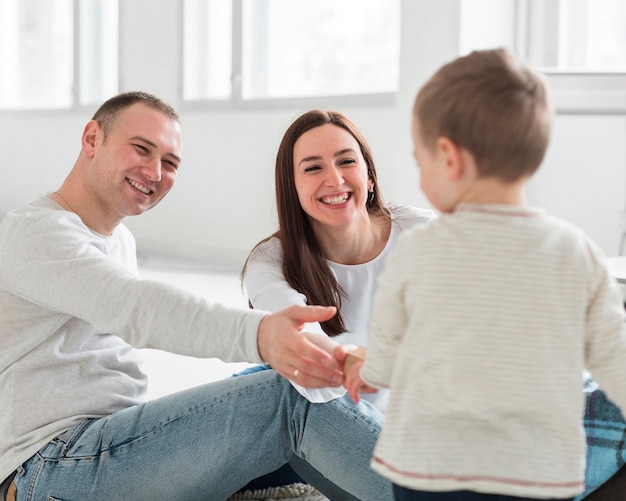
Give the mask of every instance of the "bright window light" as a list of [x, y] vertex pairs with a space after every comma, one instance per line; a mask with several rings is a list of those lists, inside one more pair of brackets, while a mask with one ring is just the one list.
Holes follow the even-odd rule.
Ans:
[[400, 36], [399, 3], [387, 0], [318, 0], [314, 2], [303, 0], [244, 0], [242, 93], [244, 99], [252, 99], [357, 94], [391, 93], [397, 91]]
[[565, 113], [626, 113], [626, 5], [622, 0], [461, 0], [461, 25], [460, 54], [476, 49], [503, 46], [510, 47], [547, 75], [553, 90], [557, 111]]
[[229, 99], [231, 94], [233, 14], [232, 9], [232, 2], [228, 0], [185, 0], [183, 8], [184, 27], [183, 34], [183, 99], [190, 100]]
[[[11, 110], [38, 109], [64, 109], [79, 105], [96, 103], [118, 91], [118, 4], [117, 0], [21, 0], [1, 0], [0, 5], [0, 66], [3, 70], [0, 80], [0, 109]], [[79, 16], [81, 29], [76, 43], [74, 27], [78, 25], [74, 16]], [[76, 13], [75, 4], [81, 10]]]
[[325, 96], [364, 95], [395, 93], [398, 87], [400, 44], [400, 0], [275, 0], [184, 0], [183, 69], [183, 96], [186, 101], [227, 99], [246, 101]]

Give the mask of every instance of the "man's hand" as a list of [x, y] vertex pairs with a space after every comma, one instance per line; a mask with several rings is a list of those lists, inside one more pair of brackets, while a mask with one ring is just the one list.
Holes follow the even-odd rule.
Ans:
[[317, 388], [342, 385], [343, 375], [332, 355], [312, 342], [300, 332], [306, 322], [322, 322], [332, 317], [336, 312], [336, 307], [306, 306], [292, 306], [278, 312], [267, 315], [261, 320], [258, 331], [257, 340], [259, 353], [263, 360], [280, 374], [304, 387]]

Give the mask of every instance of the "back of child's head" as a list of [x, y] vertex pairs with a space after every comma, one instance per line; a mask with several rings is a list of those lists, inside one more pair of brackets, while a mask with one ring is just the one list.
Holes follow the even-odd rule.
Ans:
[[542, 77], [506, 48], [472, 52], [441, 67], [420, 90], [416, 98], [412, 117], [419, 125], [420, 137], [426, 147], [433, 148], [438, 137], [446, 137], [473, 155], [480, 177], [495, 177], [504, 181], [513, 181], [532, 175], [542, 162], [549, 140], [551, 116], [552, 112], [546, 83]]

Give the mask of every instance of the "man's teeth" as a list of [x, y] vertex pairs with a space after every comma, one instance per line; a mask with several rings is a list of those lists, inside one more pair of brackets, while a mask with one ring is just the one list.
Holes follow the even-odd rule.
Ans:
[[341, 204], [348, 200], [349, 196], [348, 192], [343, 194], [338, 196], [332, 197], [323, 197], [322, 201], [327, 204]]
[[148, 188], [132, 180], [128, 179], [129, 184], [134, 187], [138, 190], [145, 194], [149, 194], [152, 192]]

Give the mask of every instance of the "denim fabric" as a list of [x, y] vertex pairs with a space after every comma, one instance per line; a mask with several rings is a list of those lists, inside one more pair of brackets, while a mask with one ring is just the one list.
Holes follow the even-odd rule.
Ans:
[[380, 429], [381, 415], [371, 406], [354, 404], [348, 396], [325, 404], [310, 404], [284, 379], [269, 369], [257, 373], [204, 385], [120, 411], [100, 419], [89, 419], [62, 434], [45, 446], [19, 469], [16, 478], [19, 500], [89, 500], [152, 501], [156, 499], [223, 500], [255, 478], [278, 469], [295, 453], [332, 482], [363, 501], [391, 499], [391, 484], [368, 467]]
[[[292, 456], [288, 464], [273, 472], [255, 479], [245, 486], [242, 491], [248, 490], [263, 489], [287, 485], [296, 482], [303, 482], [314, 486], [327, 497], [333, 501], [360, 501], [338, 487], [322, 475], [304, 460], [296, 456]], [[270, 369], [270, 365], [265, 364], [254, 366], [247, 368], [240, 372], [232, 375], [232, 377], [237, 377], [254, 373], [261, 371]], [[383, 417], [381, 413], [378, 421], [382, 424]]]
[[[275, 487], [286, 486], [295, 483], [308, 483], [306, 480], [296, 473], [289, 463], [287, 463], [277, 470], [261, 477], [253, 480], [241, 489], [241, 491], [254, 490], [261, 490]], [[290, 462], [295, 458], [298, 456], [293, 456]]]

